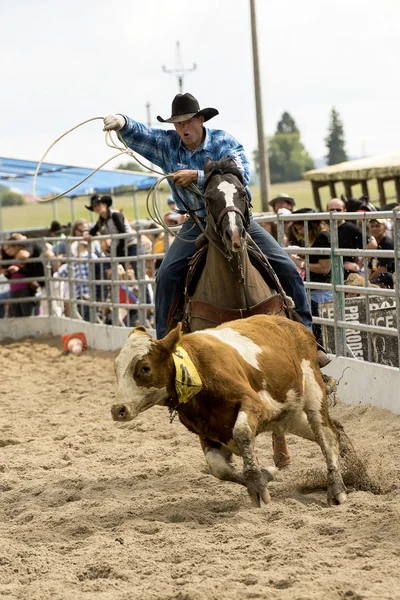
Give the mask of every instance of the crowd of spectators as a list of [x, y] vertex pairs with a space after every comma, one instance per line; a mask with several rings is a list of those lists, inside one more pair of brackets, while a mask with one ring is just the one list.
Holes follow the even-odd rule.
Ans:
[[[93, 195], [86, 209], [98, 215], [97, 221], [91, 224], [85, 219], [78, 219], [69, 227], [64, 227], [57, 221], [53, 221], [44, 236], [49, 239], [46, 243], [28, 239], [21, 233], [13, 233], [5, 238], [1, 244], [0, 267], [0, 318], [28, 316], [46, 314], [45, 269], [47, 264], [51, 292], [53, 313], [58, 316], [71, 316], [90, 321], [89, 301], [101, 302], [104, 306], [98, 306], [95, 311], [95, 322], [111, 323], [113, 303], [131, 305], [133, 309], [117, 307], [119, 322], [129, 326], [135, 325], [139, 314], [133, 306], [138, 303], [140, 295], [138, 281], [138, 244], [141, 255], [163, 254], [172, 240], [153, 223], [149, 223], [148, 228], [157, 230], [147, 235], [139, 234], [139, 245], [137, 241], [138, 235], [122, 212], [111, 208], [112, 197]], [[144, 278], [150, 282], [144, 287], [143, 303], [152, 304], [154, 300], [154, 278], [162, 258], [154, 259], [150, 257], [144, 264]], [[168, 198], [168, 211], [164, 216], [164, 222], [171, 227], [181, 223], [184, 217], [176, 212], [173, 200]], [[114, 233], [125, 235], [114, 242], [115, 246], [113, 253], [111, 237]], [[110, 282], [113, 272], [121, 283], [115, 288]], [[148, 324], [152, 325], [152, 310], [147, 310]], [[113, 270], [111, 258], [112, 254], [118, 259]], [[18, 280], [28, 277], [35, 280], [22, 283]], [[117, 291], [113, 294], [113, 286]]]
[[[395, 285], [395, 262], [393, 258], [375, 256], [366, 260], [358, 254], [357, 250], [393, 250], [392, 229], [393, 225], [390, 219], [381, 218], [380, 211], [390, 211], [400, 206], [397, 202], [389, 204], [379, 210], [363, 196], [359, 199], [350, 199], [343, 197], [329, 199], [325, 212], [334, 213], [360, 213], [360, 218], [355, 220], [339, 219], [337, 223], [338, 247], [351, 250], [351, 255], [343, 257], [343, 281], [346, 285], [392, 289]], [[306, 255], [301, 253], [301, 248], [332, 248], [332, 243], [328, 220], [308, 220], [308, 244], [306, 244], [305, 221], [286, 219], [291, 215], [318, 213], [313, 207], [294, 210], [297, 202], [287, 194], [280, 194], [269, 202], [274, 213], [263, 213], [263, 217], [272, 214], [285, 217], [284, 232], [284, 245], [291, 250], [290, 255], [303, 278], [312, 283], [332, 283], [332, 263], [330, 255], [310, 254], [307, 261]], [[332, 301], [332, 292], [326, 288], [310, 291], [312, 314], [319, 317], [319, 304]], [[269, 221], [262, 225], [278, 240], [276, 222]], [[372, 213], [367, 221], [365, 237], [362, 231], [362, 217], [365, 212]], [[314, 325], [314, 332], [318, 341], [322, 343], [321, 330], [320, 326]], [[346, 296], [358, 296], [355, 292], [346, 294]]]
[[[163, 255], [172, 241], [172, 236], [153, 223], [148, 223], [148, 235], [140, 234], [139, 238], [123, 212], [112, 209], [112, 197], [93, 195], [86, 208], [97, 215], [97, 221], [91, 224], [85, 219], [77, 219], [67, 231], [58, 221], [52, 221], [46, 236], [55, 239], [41, 245], [19, 233], [13, 233], [4, 240], [1, 247], [0, 284], [0, 318], [36, 315], [45, 310], [45, 302], [41, 303], [45, 281], [45, 264], [50, 264], [51, 286], [52, 297], [58, 298], [53, 304], [53, 312], [58, 316], [74, 316], [86, 320], [90, 319], [89, 301], [95, 300], [107, 304], [95, 310], [97, 322], [111, 323], [112, 308], [115, 303], [134, 306], [118, 309], [119, 321], [130, 327], [137, 322], [138, 313], [134, 305], [138, 303], [139, 297], [137, 254]], [[394, 259], [376, 256], [366, 260], [356, 252], [363, 249], [394, 250], [391, 221], [380, 217], [379, 211], [365, 198], [348, 200], [343, 197], [329, 199], [325, 212], [335, 213], [358, 212], [377, 212], [367, 223], [367, 233], [363, 234], [361, 222], [344, 219], [337, 220], [338, 247], [350, 249], [351, 253], [343, 259], [343, 280], [346, 285], [365, 285], [367, 276], [367, 285], [390, 289], [395, 286]], [[295, 210], [296, 200], [287, 194], [280, 194], [269, 202], [273, 212], [262, 214], [285, 217], [283, 231], [284, 243], [303, 278], [313, 283], [332, 283], [332, 257], [315, 253], [307, 256], [300, 251], [307, 244], [309, 248], [331, 248], [332, 243], [328, 220], [309, 219], [307, 226], [301, 218], [291, 221], [288, 216], [315, 213], [314, 208], [302, 208]], [[145, 277], [150, 283], [145, 286], [145, 295], [141, 301], [152, 305], [154, 278], [163, 256], [151, 257], [145, 260]], [[168, 228], [180, 225], [185, 217], [177, 211], [174, 200], [170, 197], [167, 201], [167, 210], [162, 217]], [[313, 315], [319, 315], [319, 304], [332, 300], [332, 291], [325, 289], [311, 290], [310, 296]], [[276, 220], [260, 223], [274, 238], [279, 239]], [[112, 271], [121, 283], [113, 295], [111, 283]], [[125, 234], [116, 241], [112, 251], [111, 234]], [[121, 260], [112, 269], [111, 254]], [[321, 342], [321, 329], [315, 325], [316, 338]], [[150, 308], [146, 314], [151, 326], [152, 314]], [[396, 207], [396, 203], [386, 206], [385, 211]], [[20, 282], [25, 278], [31, 278], [30, 282]], [[7, 304], [9, 298], [17, 301]]]

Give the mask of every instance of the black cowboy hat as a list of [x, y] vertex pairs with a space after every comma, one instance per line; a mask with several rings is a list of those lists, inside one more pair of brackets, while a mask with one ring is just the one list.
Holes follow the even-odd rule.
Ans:
[[55, 220], [53, 221], [52, 221], [49, 229], [49, 233], [58, 233], [62, 231], [62, 227], [60, 223], [56, 220]]
[[296, 204], [295, 200], [287, 194], [285, 193], [281, 193], [270, 201], [269, 204], [270, 206], [274, 206], [275, 202], [277, 202], [279, 200], [283, 200], [290, 204], [293, 208]]
[[105, 203], [109, 208], [112, 204], [112, 199], [110, 196], [106, 195], [101, 197], [96, 194], [90, 198], [90, 206], [85, 206], [88, 210], [93, 211], [94, 211], [94, 206], [99, 203]]
[[171, 117], [167, 119], [163, 119], [161, 116], [157, 116], [157, 121], [165, 123], [174, 123], [188, 120], [195, 116], [203, 116], [205, 121], [207, 121], [215, 116], [219, 114], [218, 110], [211, 108], [206, 108], [201, 110], [197, 99], [192, 95], [188, 93], [183, 94], [177, 94], [172, 101]]

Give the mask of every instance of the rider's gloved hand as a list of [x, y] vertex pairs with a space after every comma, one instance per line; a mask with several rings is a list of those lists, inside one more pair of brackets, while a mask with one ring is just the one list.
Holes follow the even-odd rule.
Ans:
[[124, 117], [120, 114], [111, 114], [107, 116], [103, 119], [104, 124], [103, 131], [112, 131], [110, 130], [118, 131], [123, 127], [126, 125], [126, 121]]

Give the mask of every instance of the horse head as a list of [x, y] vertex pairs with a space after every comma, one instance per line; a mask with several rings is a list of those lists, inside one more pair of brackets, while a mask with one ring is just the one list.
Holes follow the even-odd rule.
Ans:
[[227, 250], [231, 253], [239, 252], [245, 248], [246, 233], [249, 223], [249, 198], [243, 182], [243, 178], [234, 159], [229, 156], [217, 161], [207, 159], [204, 167], [205, 175], [205, 190], [204, 194], [207, 213], [207, 220], [214, 228], [221, 238]]

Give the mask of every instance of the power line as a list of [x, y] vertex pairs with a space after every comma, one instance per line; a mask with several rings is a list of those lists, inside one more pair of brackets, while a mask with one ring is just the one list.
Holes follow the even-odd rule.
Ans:
[[176, 75], [178, 79], [179, 93], [183, 94], [183, 82], [184, 74], [190, 72], [194, 71], [197, 67], [196, 63], [193, 63], [193, 66], [191, 68], [187, 69], [184, 68], [180, 50], [180, 43], [178, 40], [176, 43], [176, 69], [167, 69], [163, 64], [163, 72], [171, 74]]

